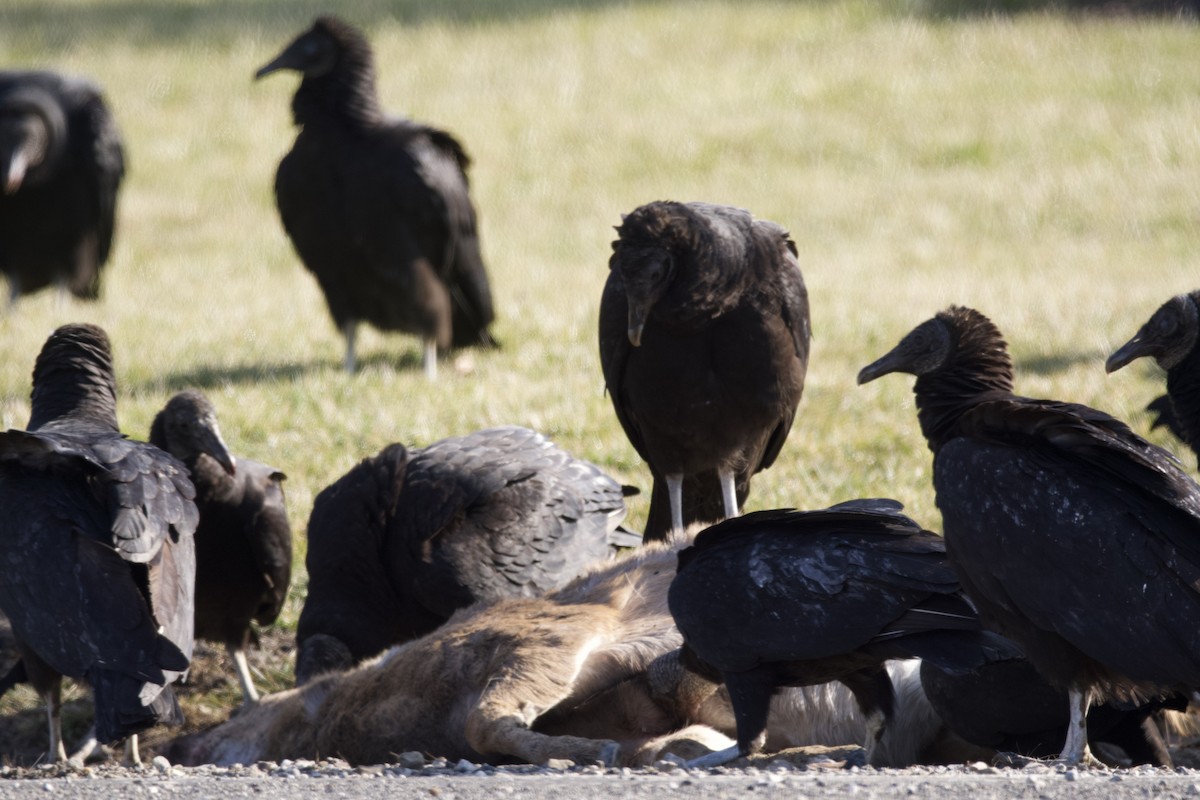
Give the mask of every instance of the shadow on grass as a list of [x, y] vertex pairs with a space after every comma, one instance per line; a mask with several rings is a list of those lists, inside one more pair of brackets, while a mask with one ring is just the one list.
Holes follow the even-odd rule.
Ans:
[[1015, 16], [1027, 13], [1053, 13], [1082, 17], [1094, 16], [1105, 17], [1174, 17], [1194, 22], [1200, 14], [1200, 0], [916, 0], [908, 7], [915, 15], [937, 19], [956, 19], [1001, 16]]
[[[258, 362], [251, 364], [210, 366], [200, 365], [190, 370], [172, 373], [136, 388], [156, 389], [164, 387], [171, 392], [192, 388], [203, 390], [220, 388], [232, 385], [244, 385], [276, 382], [285, 383], [321, 372], [342, 371], [342, 361], [338, 359], [314, 359], [300, 362]], [[359, 356], [357, 373], [374, 369], [400, 372], [409, 371], [420, 372], [423, 368], [421, 355], [411, 351], [399, 353], [381, 351]]]
[[1070, 353], [1058, 353], [1028, 357], [1016, 361], [1015, 366], [1018, 375], [1024, 372], [1042, 375], [1052, 375], [1063, 372], [1079, 364], [1095, 364], [1097, 369], [1103, 370], [1103, 364], [1106, 354], [1097, 349]]

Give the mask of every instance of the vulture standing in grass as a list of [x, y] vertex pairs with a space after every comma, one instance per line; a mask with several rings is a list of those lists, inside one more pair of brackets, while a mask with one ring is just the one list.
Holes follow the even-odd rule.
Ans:
[[222, 643], [234, 662], [246, 703], [256, 702], [258, 697], [244, 653], [253, 636], [251, 621], [268, 626], [278, 618], [287, 595], [292, 563], [292, 540], [282, 483], [286, 476], [279, 470], [255, 461], [233, 458], [220, 434], [214, 406], [201, 392], [190, 390], [175, 394], [153, 421], [149, 442], [174, 455], [188, 467], [195, 488], [199, 520], [196, 536], [195, 637]]
[[682, 662], [691, 672], [726, 684], [736, 721], [736, 746], [694, 760], [689, 766], [713, 766], [760, 751], [765, 741], [769, 704], [777, 688], [839, 681], [851, 690], [867, 721], [866, 757], [873, 765], [876, 746], [894, 712], [895, 693], [883, 661], [892, 658], [922, 657], [954, 671], [968, 670], [997, 657], [1020, 652], [1003, 638], [983, 631], [946, 558], [944, 541], [900, 513], [900, 503], [888, 500], [859, 500], [818, 511], [764, 510], [719, 523], [697, 535], [693, 545], [680, 553], [677, 574], [669, 589], [668, 606], [684, 640]]
[[113, 240], [118, 190], [126, 168], [121, 135], [98, 87], [88, 80], [63, 76], [50, 72], [0, 71], [0, 270], [9, 282], [11, 308], [20, 296], [54, 284], [85, 300], [98, 298], [101, 270], [110, 255]]
[[296, 679], [300, 685], [321, 672], [344, 669], [391, 646], [431, 632], [459, 609], [479, 600], [537, 596], [561, 586], [622, 548], [639, 544], [641, 538], [618, 527], [625, 513], [623, 487], [590, 463], [572, 457], [536, 432], [518, 427], [500, 427], [442, 440], [419, 450], [394, 444], [360, 463], [316, 497], [308, 528], [308, 592], [298, 625]]
[[1148, 409], [1159, 414], [1154, 426], [1165, 425], [1200, 457], [1200, 379], [1200, 348], [1196, 345], [1200, 332], [1200, 289], [1187, 294], [1181, 294], [1165, 302], [1129, 341], [1112, 354], [1106, 362], [1106, 370], [1110, 373], [1141, 357], [1152, 357], [1167, 373], [1167, 395], [1152, 402]]
[[1070, 723], [1061, 757], [1067, 764], [1090, 760], [1085, 719], [1094, 700], [1136, 701], [1200, 687], [1200, 489], [1170, 454], [1146, 441], [1110, 415], [1082, 405], [1021, 397], [1013, 394], [1013, 367], [1000, 331], [987, 317], [970, 308], [952, 307], [913, 329], [894, 349], [859, 372], [859, 384], [896, 372], [914, 373], [918, 420], [933, 455], [933, 480], [949, 556], [985, 624], [1018, 643], [1043, 677], [1068, 692]]
[[[1052, 687], [1024, 657], [992, 661], [970, 672], [951, 673], [928, 661], [922, 662], [920, 674], [924, 695], [950, 730], [968, 743], [1002, 752], [1034, 758], [1055, 757], [1065, 738], [1069, 721], [1067, 692]], [[1088, 710], [1087, 725], [1089, 744], [1101, 758], [1111, 753], [1097, 743], [1117, 745], [1130, 765], [1149, 764], [1172, 768], [1172, 758], [1155, 718], [1162, 709], [1184, 710], [1188, 698], [1178, 694], [1140, 704], [1107, 703], [1094, 705]]]
[[179, 723], [183, 719], [170, 684], [187, 670], [192, 651], [196, 510], [193, 487], [182, 463], [156, 447], [124, 438], [117, 427], [116, 392], [109, 341], [103, 330], [91, 325], [67, 325], [52, 333], [35, 362], [29, 430], [0, 433], [0, 570], [0, 608], [10, 618], [27, 677], [48, 705], [51, 759], [65, 760], [60, 721], [62, 675], [86, 680], [93, 689], [96, 737], [103, 743], [130, 737], [130, 754], [136, 758], [136, 733], [160, 722]]
[[468, 158], [461, 144], [449, 133], [403, 118], [384, 115], [377, 98], [373, 53], [363, 33], [335, 17], [323, 16], [256, 74], [258, 78], [287, 68], [303, 75], [292, 104], [294, 120], [300, 130], [291, 151], [280, 162], [275, 181], [276, 200], [283, 224], [303, 264], [317, 277], [334, 321], [346, 339], [345, 368], [355, 369], [355, 333], [359, 322], [421, 336], [427, 377], [435, 378], [438, 353], [453, 347], [496, 344], [487, 330], [494, 317], [490, 288], [478, 241], [475, 211], [468, 193]]
[[748, 494], [751, 475], [772, 465], [790, 431], [806, 376], [810, 337], [808, 298], [793, 242], [782, 227], [737, 208], [699, 203], [654, 202], [635, 209], [621, 223], [600, 305], [599, 348], [604, 376], [618, 419], [638, 454], [648, 463], [653, 476], [653, 491], [645, 533], [648, 540], [664, 538], [670, 529], [737, 515]]

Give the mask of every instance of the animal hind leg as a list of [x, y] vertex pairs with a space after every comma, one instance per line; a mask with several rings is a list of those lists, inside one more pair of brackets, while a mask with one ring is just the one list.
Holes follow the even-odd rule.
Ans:
[[736, 758], [751, 755], [760, 751], [765, 744], [770, 703], [775, 690], [774, 670], [766, 665], [743, 671], [725, 673], [724, 678], [735, 718], [737, 745], [687, 762], [689, 767], [702, 768], [722, 765]]
[[721, 469], [717, 471], [721, 488], [724, 506], [725, 518], [732, 518], [740, 515], [737, 498], [735, 478], [734, 471], [727, 469]]

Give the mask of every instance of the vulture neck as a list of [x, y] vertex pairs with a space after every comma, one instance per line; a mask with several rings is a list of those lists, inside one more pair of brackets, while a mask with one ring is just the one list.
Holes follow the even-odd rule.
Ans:
[[1178, 363], [1167, 371], [1167, 391], [1177, 419], [1189, 445], [1200, 457], [1200, 347], [1195, 347]]
[[74, 358], [53, 362], [39, 360], [34, 373], [34, 386], [31, 398], [31, 414], [28, 430], [38, 430], [48, 425], [66, 422], [83, 423], [101, 430], [119, 432], [116, 413], [116, 389], [110, 361], [91, 359], [82, 359], [77, 354]]
[[329, 72], [321, 76], [304, 78], [293, 99], [293, 112], [296, 125], [302, 126], [334, 119], [355, 129], [364, 130], [378, 125], [384, 118], [377, 96], [373, 58], [369, 48], [363, 42], [345, 45], [336, 66]]
[[931, 450], [936, 454], [941, 446], [957, 435], [956, 426], [963, 414], [982, 402], [1013, 396], [1013, 368], [1001, 339], [985, 347], [972, 346], [960, 349], [952, 355], [950, 364], [932, 372], [918, 377], [914, 386], [919, 424]]

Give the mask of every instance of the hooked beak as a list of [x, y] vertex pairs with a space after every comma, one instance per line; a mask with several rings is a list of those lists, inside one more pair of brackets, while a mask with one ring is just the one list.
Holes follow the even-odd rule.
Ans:
[[27, 165], [27, 159], [23, 152], [17, 152], [13, 156], [8, 165], [5, 176], [4, 190], [6, 195], [13, 195], [19, 190], [21, 186], [26, 173]]
[[907, 361], [898, 353], [896, 348], [870, 364], [862, 368], [857, 376], [857, 385], [863, 385], [890, 373], [906, 371]]
[[628, 309], [628, 323], [627, 334], [630, 342], [633, 347], [640, 347], [644, 327], [649, 311], [649, 304], [635, 304], [631, 302]]
[[1122, 368], [1138, 358], [1158, 355], [1159, 349], [1157, 343], [1147, 336], [1143, 327], [1136, 335], [1110, 355], [1105, 363], [1106, 373], [1111, 373]]
[[285, 62], [286, 51], [271, 61], [261, 67], [256, 71], [254, 76], [256, 80], [264, 77], [274, 72], [289, 68]]
[[228, 475], [236, 475], [236, 460], [229, 450], [215, 425], [205, 435], [205, 440], [202, 444], [202, 450], [219, 463]]

